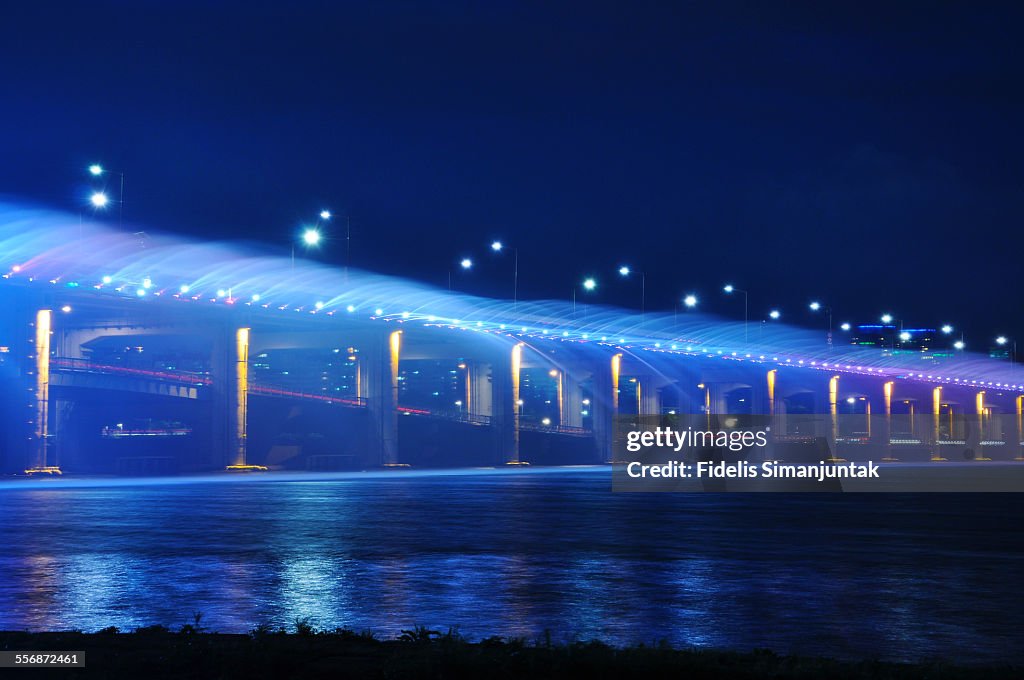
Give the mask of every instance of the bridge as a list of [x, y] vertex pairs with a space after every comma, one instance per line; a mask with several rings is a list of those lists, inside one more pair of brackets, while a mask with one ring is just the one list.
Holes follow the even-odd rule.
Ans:
[[1, 206], [0, 211], [0, 302], [6, 311], [0, 324], [0, 381], [3, 385], [2, 472], [234, 468], [281, 464], [307, 467], [612, 462], [616, 417], [734, 414], [767, 416], [781, 440], [824, 440], [832, 457], [856, 457], [859, 450], [883, 451], [888, 460], [1021, 459], [1023, 375], [1012, 363], [964, 353], [906, 351], [827, 344], [817, 333], [775, 324], [748, 333], [741, 322], [695, 314], [639, 314], [587, 304], [493, 300], [445, 291], [391, 277], [333, 268], [238, 244], [205, 243], [119, 232], [47, 210]]

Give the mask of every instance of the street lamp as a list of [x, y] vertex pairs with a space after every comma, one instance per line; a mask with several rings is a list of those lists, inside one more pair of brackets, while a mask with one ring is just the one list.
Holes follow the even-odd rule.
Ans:
[[817, 312], [824, 309], [828, 316], [828, 327], [827, 342], [829, 350], [832, 350], [833, 340], [833, 317], [832, 308], [827, 305], [823, 305], [818, 301], [813, 301], [809, 303], [809, 309], [813, 312]]
[[841, 330], [847, 332], [851, 330], [851, 324], [847, 322], [845, 322], [840, 325]]
[[962, 340], [957, 340], [954, 344], [954, 348], [957, 350], [961, 351], [965, 349], [965, 342]]
[[769, 317], [773, 320], [778, 320], [781, 316], [781, 312], [777, 309], [772, 309], [769, 313]]
[[[118, 229], [122, 228], [124, 187], [124, 172], [110, 171], [106, 169], [99, 163], [95, 163], [88, 166], [88, 173], [95, 178], [99, 178], [106, 174], [113, 174], [119, 176], [118, 211]], [[98, 190], [91, 195], [90, 202], [97, 208], [105, 208], [109, 201], [104, 191]]]
[[947, 324], [942, 326], [940, 330], [944, 334], [948, 335], [952, 333], [954, 329], [955, 328], [951, 325]]
[[303, 231], [302, 238], [305, 245], [311, 247], [319, 246], [322, 236], [318, 229], [314, 228], [308, 228]]
[[[646, 276], [645, 272], [640, 272], [641, 282], [641, 324], [645, 313], [645, 300], [646, 280]], [[626, 265], [623, 265], [618, 268], [619, 275], [624, 278], [628, 278], [633, 273], [630, 267]]]
[[[587, 292], [593, 292], [597, 287], [597, 281], [592, 277], [586, 277], [581, 284], [582, 288]], [[576, 315], [576, 287], [574, 286], [572, 290], [572, 307], [573, 319]]]
[[[458, 261], [459, 266], [462, 270], [467, 271], [471, 270], [474, 264], [471, 258], [465, 257]], [[448, 273], [448, 288], [450, 292], [452, 289], [452, 270], [453, 269], [449, 268]]]
[[1016, 346], [1017, 344], [1015, 339], [1011, 340], [1005, 336], [1001, 335], [996, 338], [996, 344], [1002, 347], [1010, 343], [1011, 349], [1009, 355], [1011, 366], [1010, 372], [1013, 373], [1014, 369], [1016, 350]]
[[[306, 227], [300, 234], [298, 238], [306, 249], [318, 247], [323, 239], [321, 232], [315, 227]], [[293, 239], [291, 246], [291, 262], [293, 271], [295, 267], [295, 239]]]
[[[512, 248], [514, 261], [513, 274], [513, 299], [514, 311], [517, 311], [518, 301], [518, 248]], [[491, 250], [496, 253], [500, 253], [507, 248], [501, 240], [494, 240], [490, 245]]]
[[691, 293], [686, 295], [683, 299], [684, 305], [689, 308], [694, 308], [698, 303], [698, 299], [696, 295]]
[[748, 294], [746, 290], [738, 289], [731, 284], [728, 284], [723, 287], [723, 291], [727, 294], [731, 294], [735, 292], [742, 293], [744, 300], [744, 341], [748, 342]]

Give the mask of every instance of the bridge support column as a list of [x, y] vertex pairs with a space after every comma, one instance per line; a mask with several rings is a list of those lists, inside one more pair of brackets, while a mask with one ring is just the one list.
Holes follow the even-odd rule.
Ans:
[[396, 330], [384, 335], [377, 335], [369, 340], [366, 355], [366, 369], [361, 377], [365, 386], [370, 428], [368, 439], [372, 463], [387, 467], [400, 465], [398, 457], [398, 377], [402, 338], [402, 330]]
[[977, 446], [974, 447], [975, 455], [974, 460], [987, 461], [991, 459], [985, 455], [983, 444], [989, 438], [988, 434], [990, 414], [985, 405], [985, 398], [986, 392], [983, 390], [977, 393], [976, 398], [977, 428], [978, 432], [977, 439]]
[[519, 461], [518, 408], [513, 387], [513, 372], [515, 348], [506, 348], [490, 364], [490, 384], [492, 447], [490, 456], [492, 464], [499, 465]]
[[248, 378], [248, 363], [250, 328], [219, 329], [214, 339], [211, 356], [212, 390], [212, 456], [214, 461], [221, 461], [226, 470], [236, 471], [266, 470], [263, 466], [249, 465], [247, 459]]
[[638, 414], [641, 416], [661, 416], [660, 401], [660, 396], [658, 392], [654, 376], [645, 375], [637, 378], [638, 402]]
[[708, 414], [726, 414], [727, 409], [726, 404], [726, 385], [721, 383], [713, 383], [705, 382], [705, 407]]
[[1021, 442], [1024, 437], [1024, 395], [1017, 395], [1014, 401], [1015, 405], [1013, 423], [1011, 430], [1012, 439], [1010, 445], [1009, 451], [1014, 455], [1014, 459], [1020, 461], [1024, 461], [1024, 452], [1022, 448]]
[[620, 352], [610, 358], [610, 368], [602, 361], [593, 374], [593, 395], [591, 401], [593, 431], [599, 462], [612, 463], [614, 454], [615, 417], [618, 413], [619, 389], [622, 356]]
[[467, 363], [467, 368], [465, 398], [465, 412], [471, 415], [493, 417], [493, 389], [491, 373], [492, 365], [485, 362], [476, 361]]
[[560, 418], [560, 424], [569, 427], [582, 427], [582, 392], [578, 379], [567, 371], [561, 371], [560, 376], [561, 383]]
[[231, 462], [226, 468], [230, 470], [262, 470], [267, 468], [260, 466], [249, 465], [247, 459], [247, 439], [248, 395], [249, 381], [248, 363], [250, 340], [250, 328], [238, 328], [235, 333], [234, 353], [231, 358], [234, 388], [230, 396], [233, 403], [234, 418], [232, 424], [234, 431], [233, 446]]
[[894, 462], [898, 459], [894, 457], [892, 450], [892, 401], [894, 381], [887, 381], [883, 386], [883, 416], [877, 437], [879, 443], [883, 450], [884, 454], [881, 460], [889, 462]]
[[29, 474], [52, 473], [60, 474], [60, 469], [56, 462], [51, 467], [49, 459], [50, 423], [50, 398], [49, 394], [50, 376], [50, 358], [53, 312], [49, 309], [39, 309], [36, 314], [34, 328], [35, 334], [34, 355], [34, 388], [35, 405], [33, 421], [34, 430], [32, 439], [29, 465], [25, 472]]
[[839, 432], [838, 409], [838, 388], [840, 376], [835, 375], [829, 380], [828, 387], [828, 399], [830, 419], [828, 438], [831, 459], [840, 461], [843, 460], [838, 454], [837, 447], [837, 443]]

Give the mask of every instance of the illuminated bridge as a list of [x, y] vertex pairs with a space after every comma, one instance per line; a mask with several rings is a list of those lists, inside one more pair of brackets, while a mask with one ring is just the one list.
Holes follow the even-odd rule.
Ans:
[[702, 315], [638, 314], [592, 305], [494, 300], [443, 291], [400, 279], [330, 267], [236, 244], [195, 242], [105, 229], [56, 212], [0, 204], [0, 304], [0, 379], [3, 383], [1, 471], [54, 469], [117, 472], [196, 470], [257, 464], [325, 469], [393, 465], [490, 465], [514, 463], [611, 462], [615, 416], [702, 414], [766, 415], [780, 439], [824, 441], [831, 455], [844, 457], [868, 446], [896, 460], [1019, 459], [1024, 376], [1011, 363], [963, 353], [954, 356], [828, 345], [815, 333], [771, 323], [747, 334], [742, 323]]

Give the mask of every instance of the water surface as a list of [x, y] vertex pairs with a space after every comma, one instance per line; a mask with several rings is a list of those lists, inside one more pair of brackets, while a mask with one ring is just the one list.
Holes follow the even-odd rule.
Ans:
[[260, 623], [289, 626], [307, 616], [316, 626], [373, 629], [386, 637], [417, 624], [443, 629], [454, 626], [473, 639], [493, 635], [536, 637], [548, 629], [556, 639], [595, 638], [622, 644], [666, 639], [678, 645], [896, 659], [945, 658], [972, 661], [1024, 660], [1024, 618], [1019, 591], [1024, 564], [1020, 527], [1024, 502], [1018, 494], [612, 494], [608, 468], [316, 476], [267, 475], [258, 477], [132, 481], [33, 480], [0, 482], [0, 629], [126, 629], [158, 623], [177, 628], [201, 610], [205, 626], [224, 632], [243, 632]]

